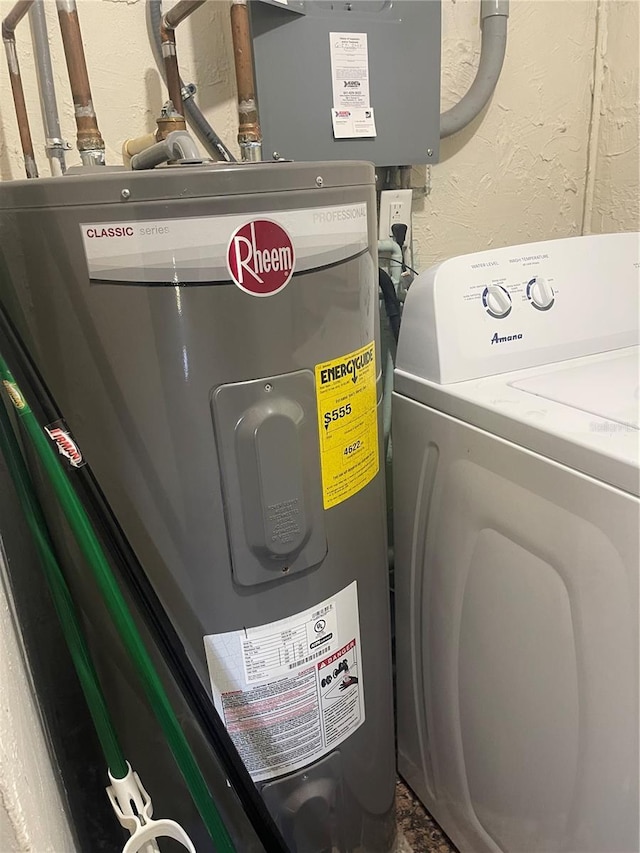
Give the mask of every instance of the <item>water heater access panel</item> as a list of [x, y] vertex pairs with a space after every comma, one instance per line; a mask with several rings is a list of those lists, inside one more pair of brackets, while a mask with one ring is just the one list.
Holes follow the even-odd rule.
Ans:
[[367, 160], [379, 166], [437, 163], [439, 149], [441, 0], [254, 0], [250, 4], [258, 100], [264, 137], [263, 158], [268, 159], [276, 152], [280, 157], [299, 161], [349, 159]]

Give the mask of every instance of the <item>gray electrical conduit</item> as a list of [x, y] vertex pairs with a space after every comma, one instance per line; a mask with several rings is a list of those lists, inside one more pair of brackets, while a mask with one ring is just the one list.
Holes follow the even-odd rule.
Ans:
[[494, 91], [502, 69], [506, 49], [509, 8], [509, 0], [481, 0], [481, 20], [482, 34], [480, 58], [475, 78], [470, 88], [459, 102], [440, 115], [440, 138], [446, 138], [456, 133], [468, 125], [484, 108]]
[[30, 12], [30, 21], [44, 128], [46, 137], [45, 148], [50, 164], [52, 175], [57, 176], [63, 174], [66, 170], [65, 151], [70, 147], [62, 140], [58, 111], [47, 28], [45, 16], [44, 0], [35, 0]]
[[131, 170], [138, 170], [152, 169], [156, 166], [169, 161], [181, 160], [193, 161], [201, 163], [202, 159], [195, 143], [187, 131], [181, 130], [170, 132], [165, 139], [153, 145], [134, 155], [131, 160]]
[[[236, 159], [209, 123], [191, 96], [183, 99], [185, 115], [192, 127], [211, 155], [218, 159], [228, 162], [235, 162]], [[160, 36], [160, 29], [162, 17], [162, 0], [147, 0], [148, 16], [148, 22], [150, 33], [150, 39], [156, 63], [161, 74], [164, 78], [164, 67], [162, 59], [162, 50]], [[184, 84], [182, 80], [181, 85], [184, 90]]]

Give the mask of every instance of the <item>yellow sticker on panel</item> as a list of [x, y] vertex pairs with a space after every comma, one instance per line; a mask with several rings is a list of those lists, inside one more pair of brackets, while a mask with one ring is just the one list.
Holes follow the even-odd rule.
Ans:
[[315, 372], [318, 411], [324, 508], [329, 509], [357, 493], [375, 477], [379, 469], [379, 461], [376, 384], [375, 344], [372, 342], [362, 348], [337, 359], [316, 365]]

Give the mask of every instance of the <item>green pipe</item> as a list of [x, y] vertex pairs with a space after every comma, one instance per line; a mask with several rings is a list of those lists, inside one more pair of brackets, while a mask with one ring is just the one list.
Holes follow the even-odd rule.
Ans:
[[163, 730], [166, 739], [202, 819], [219, 853], [235, 853], [235, 848], [208, 789], [207, 785], [168, 699], [166, 693], [119, 588], [89, 519], [67, 478], [49, 441], [46, 437], [12, 376], [4, 359], [0, 355], [0, 376], [34, 446], [77, 542], [93, 574], [119, 634], [136, 669], [148, 700]]
[[71, 595], [55, 555], [49, 532], [4, 404], [0, 400], [0, 449], [3, 454], [26, 520], [37, 549], [59, 621], [69, 650], [111, 775], [115, 778], [125, 778], [128, 768], [109, 715], [108, 709], [79, 624]]

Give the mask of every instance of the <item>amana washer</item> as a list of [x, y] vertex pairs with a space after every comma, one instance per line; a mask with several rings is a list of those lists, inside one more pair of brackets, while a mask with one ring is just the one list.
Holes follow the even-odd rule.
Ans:
[[640, 511], [638, 298], [640, 243], [637, 233], [565, 239], [490, 251], [449, 260], [421, 275], [413, 284], [406, 302], [397, 362], [393, 417], [399, 770], [463, 853], [630, 853], [638, 850], [639, 682], [638, 592]]

